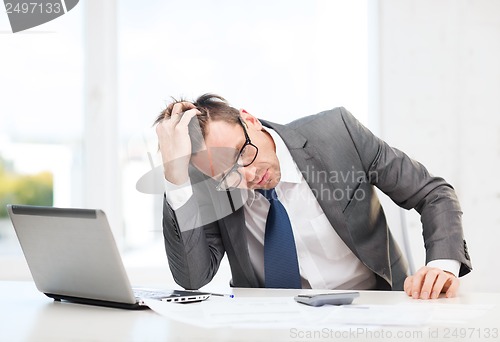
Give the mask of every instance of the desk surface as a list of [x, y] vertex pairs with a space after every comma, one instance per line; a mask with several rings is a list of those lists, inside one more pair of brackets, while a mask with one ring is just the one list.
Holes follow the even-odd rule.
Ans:
[[[376, 329], [369, 335], [356, 335], [350, 334], [336, 335], [326, 331], [331, 327], [325, 327], [309, 331], [298, 331], [293, 327], [270, 329], [240, 329], [235, 328], [221, 329], [210, 329], [197, 327], [162, 317], [151, 310], [133, 311], [75, 304], [64, 302], [55, 302], [38, 292], [32, 282], [20, 282], [0, 281], [0, 340], [5, 341], [185, 341], [309, 341], [317, 340], [330, 341], [348, 340], [365, 341], [500, 341], [500, 332], [494, 333], [494, 329], [500, 329], [500, 293], [487, 294], [483, 293], [463, 294], [453, 299], [439, 298], [435, 303], [448, 304], [485, 305], [493, 306], [486, 315], [471, 320], [464, 324], [451, 324], [447, 326], [437, 326], [432, 324], [422, 327], [387, 327]], [[356, 299], [356, 303], [369, 305], [411, 303], [415, 301], [400, 292], [361, 291], [361, 296]], [[232, 289], [232, 293], [239, 297], [266, 296], [275, 297], [290, 296], [308, 291], [304, 290]], [[358, 328], [353, 326], [354, 331]]]

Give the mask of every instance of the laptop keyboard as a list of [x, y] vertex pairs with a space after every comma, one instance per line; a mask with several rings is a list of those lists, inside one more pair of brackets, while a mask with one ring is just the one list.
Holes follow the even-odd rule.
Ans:
[[133, 289], [134, 294], [136, 298], [146, 298], [159, 299], [167, 297], [172, 296], [172, 292], [170, 291], [153, 290], [143, 289]]

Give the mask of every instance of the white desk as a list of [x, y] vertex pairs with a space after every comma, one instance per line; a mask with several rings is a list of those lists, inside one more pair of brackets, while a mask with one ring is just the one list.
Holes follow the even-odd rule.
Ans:
[[[271, 329], [208, 329], [177, 322], [161, 316], [150, 310], [140, 311], [132, 311], [75, 304], [64, 302], [55, 302], [38, 292], [32, 282], [20, 282], [0, 281], [0, 341], [190, 341], [313, 341], [314, 331], [291, 331], [295, 327]], [[500, 336], [492, 334], [493, 329], [500, 329], [500, 294], [477, 294], [462, 294], [457, 298], [450, 299], [440, 298], [436, 303], [483, 305], [494, 305], [488, 314], [463, 324], [444, 326], [431, 325], [422, 327], [383, 327], [384, 333], [373, 331], [371, 336], [365, 335], [336, 337], [333, 333], [327, 334], [325, 329], [318, 340], [325, 341], [354, 340], [361, 341], [500, 341]], [[396, 304], [414, 301], [401, 292], [393, 292], [363, 291], [355, 302], [359, 304]], [[292, 296], [300, 291], [294, 290], [231, 289], [236, 296]], [[458, 329], [466, 329], [467, 337], [458, 338], [452, 334]], [[398, 334], [408, 334], [396, 338]], [[490, 331], [489, 337], [484, 336]]]

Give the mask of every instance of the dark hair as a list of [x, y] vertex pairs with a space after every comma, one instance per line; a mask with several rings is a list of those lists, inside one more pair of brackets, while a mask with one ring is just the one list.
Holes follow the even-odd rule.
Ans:
[[[225, 121], [229, 123], [238, 124], [239, 116], [239, 111], [229, 105], [227, 101], [219, 95], [207, 93], [199, 97], [193, 102], [180, 98], [179, 100], [172, 98], [173, 101], [159, 114], [154, 123], [154, 125], [171, 116], [173, 107], [177, 103], [190, 102], [202, 113], [197, 115], [196, 114], [197, 121], [192, 119], [188, 126], [192, 145], [192, 153], [199, 151], [202, 148], [204, 139], [208, 133], [208, 121]], [[181, 110], [187, 109], [186, 107]]]

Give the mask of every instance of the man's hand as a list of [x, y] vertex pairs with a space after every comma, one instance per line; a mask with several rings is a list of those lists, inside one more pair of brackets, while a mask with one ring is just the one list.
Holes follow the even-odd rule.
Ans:
[[188, 125], [190, 121], [196, 114], [200, 113], [191, 102], [180, 102], [173, 105], [171, 117], [166, 117], [156, 126], [156, 132], [158, 136], [159, 146], [161, 152], [164, 169], [165, 178], [170, 182], [177, 185], [185, 183], [188, 179], [188, 170], [191, 153], [191, 141], [189, 135]]
[[459, 285], [459, 279], [451, 273], [442, 270], [438, 268], [424, 266], [418, 270], [415, 274], [406, 278], [404, 284], [404, 290], [407, 294], [415, 299], [437, 299], [440, 293], [446, 293], [446, 297], [450, 298], [456, 296]]

